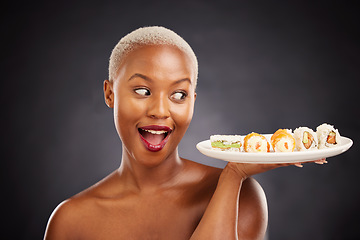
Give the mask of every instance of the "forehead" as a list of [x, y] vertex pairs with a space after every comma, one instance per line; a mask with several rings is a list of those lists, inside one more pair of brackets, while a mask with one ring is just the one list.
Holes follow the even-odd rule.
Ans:
[[176, 80], [188, 77], [195, 86], [195, 67], [188, 55], [176, 47], [165, 45], [151, 45], [149, 46], [141, 46], [127, 54], [120, 65], [116, 79], [121, 80], [119, 79], [126, 78], [137, 73], [142, 74], [155, 79], [163, 79]]

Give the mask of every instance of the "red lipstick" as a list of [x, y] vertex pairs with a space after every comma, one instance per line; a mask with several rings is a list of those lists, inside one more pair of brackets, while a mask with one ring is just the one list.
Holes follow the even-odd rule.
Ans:
[[172, 131], [172, 129], [166, 126], [154, 125], [148, 125], [150, 126], [145, 126], [138, 128], [139, 134], [142, 141], [146, 149], [152, 152], [156, 152], [162, 150], [166, 144]]

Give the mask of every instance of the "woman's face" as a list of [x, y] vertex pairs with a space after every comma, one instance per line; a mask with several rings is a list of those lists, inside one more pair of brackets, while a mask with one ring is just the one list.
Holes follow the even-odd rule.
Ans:
[[107, 87], [111, 89], [113, 105], [107, 104], [114, 107], [114, 119], [117, 131], [123, 143], [123, 148], [128, 156], [136, 161], [148, 166], [155, 166], [177, 153], [176, 149], [181, 139], [185, 133], [189, 125], [193, 115], [194, 103], [196, 95], [195, 90], [194, 68], [189, 57], [177, 48], [169, 46], [158, 45], [154, 46], [143, 46], [129, 53], [126, 57], [125, 61], [121, 64], [119, 72], [116, 79], [111, 83], [107, 81], [104, 86], [105, 96]]

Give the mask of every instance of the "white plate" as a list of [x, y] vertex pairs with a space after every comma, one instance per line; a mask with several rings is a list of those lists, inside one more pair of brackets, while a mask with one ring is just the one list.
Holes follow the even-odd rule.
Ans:
[[[321, 149], [317, 149], [306, 151], [282, 152], [276, 152], [272, 151], [267, 153], [258, 153], [236, 152], [228, 152], [222, 151], [212, 150], [210, 140], [206, 140], [198, 143], [196, 147], [201, 153], [209, 157], [222, 160], [231, 162], [246, 163], [268, 164], [279, 163], [295, 163], [312, 161], [330, 157], [338, 155], [348, 150], [352, 146], [353, 142], [350, 138], [344, 137], [341, 136], [341, 142], [336, 146], [331, 148]], [[268, 134], [263, 135], [268, 138], [272, 135]]]

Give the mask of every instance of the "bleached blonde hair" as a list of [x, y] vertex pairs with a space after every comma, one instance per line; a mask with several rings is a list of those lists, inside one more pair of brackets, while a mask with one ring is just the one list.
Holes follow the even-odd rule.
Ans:
[[166, 45], [175, 46], [189, 56], [193, 64], [195, 71], [195, 87], [197, 82], [198, 72], [198, 64], [196, 56], [189, 44], [181, 37], [173, 31], [169, 29], [159, 26], [151, 26], [149, 27], [145, 27], [139, 28], [131, 32], [122, 38], [120, 40], [117, 44], [112, 51], [109, 62], [109, 80], [112, 81], [116, 78], [120, 65], [127, 54], [141, 46], [150, 45]]

